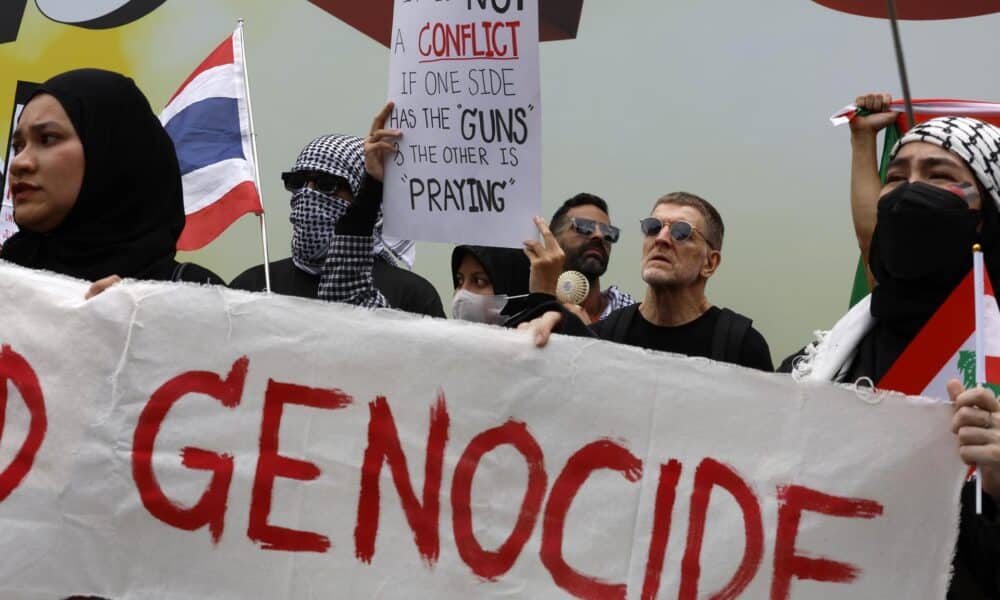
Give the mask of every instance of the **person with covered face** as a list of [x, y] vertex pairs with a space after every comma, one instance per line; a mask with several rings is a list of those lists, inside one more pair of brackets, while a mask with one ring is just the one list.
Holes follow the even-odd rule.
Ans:
[[[380, 226], [382, 187], [380, 162], [366, 169], [365, 139], [346, 135], [325, 135], [311, 141], [301, 152], [291, 170], [282, 174], [286, 189], [291, 191], [292, 257], [270, 264], [271, 290], [276, 293], [341, 302], [372, 308], [389, 307], [409, 312], [438, 317], [445, 317], [441, 300], [433, 286], [422, 277], [398, 265], [403, 261], [383, 239]], [[263, 292], [265, 281], [263, 264], [243, 272], [230, 283], [231, 288]], [[379, 127], [373, 129], [371, 140], [380, 130], [379, 140], [386, 136], [378, 117]]]
[[15, 222], [20, 229], [2, 247], [0, 259], [31, 268], [51, 271], [93, 282], [88, 298], [123, 278], [224, 284], [218, 276], [201, 266], [175, 261], [176, 244], [185, 224], [181, 174], [173, 143], [134, 80], [117, 73], [95, 69], [81, 69], [60, 74], [42, 84], [25, 105], [12, 136], [13, 157], [9, 172]]
[[[819, 333], [816, 341], [785, 361], [779, 370], [790, 372], [798, 381], [875, 382], [876, 387], [912, 340], [972, 268], [972, 245], [981, 244], [986, 270], [993, 282], [1000, 278], [1000, 128], [969, 118], [943, 116], [911, 128], [892, 150], [886, 181], [879, 193], [867, 261], [875, 285], [871, 294], [848, 312], [829, 332]], [[984, 496], [984, 515], [974, 515], [974, 485], [968, 483], [963, 490], [961, 523], [949, 598], [1000, 598], [1000, 518], [997, 508], [1000, 497], [1000, 406], [989, 388], [966, 389], [955, 379], [946, 386], [956, 409], [951, 425], [962, 461], [980, 466]]]
[[451, 314], [454, 319], [497, 325], [501, 325], [521, 308], [521, 301], [528, 296], [531, 267], [528, 256], [520, 249], [467, 245], [461, 245], [454, 248], [451, 258], [451, 266], [455, 292]]

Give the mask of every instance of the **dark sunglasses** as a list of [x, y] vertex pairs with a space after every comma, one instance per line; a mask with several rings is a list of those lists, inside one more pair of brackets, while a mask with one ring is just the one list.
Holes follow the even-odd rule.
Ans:
[[307, 186], [309, 182], [313, 183], [316, 190], [327, 195], [333, 195], [339, 190], [348, 188], [348, 183], [342, 178], [337, 176], [324, 173], [304, 172], [283, 172], [281, 175], [286, 190], [293, 193], [298, 191]]
[[609, 224], [601, 223], [591, 219], [576, 217], [570, 218], [570, 226], [573, 230], [582, 235], [588, 236], [593, 234], [598, 228], [605, 239], [610, 243], [616, 243], [620, 237], [620, 229]]
[[690, 239], [696, 233], [702, 236], [706, 241], [710, 247], [714, 248], [711, 242], [689, 222], [681, 220], [672, 222], [664, 222], [657, 218], [653, 217], [648, 217], [640, 220], [640, 227], [643, 234], [648, 237], [658, 235], [666, 225], [672, 239], [676, 241], [685, 241]]

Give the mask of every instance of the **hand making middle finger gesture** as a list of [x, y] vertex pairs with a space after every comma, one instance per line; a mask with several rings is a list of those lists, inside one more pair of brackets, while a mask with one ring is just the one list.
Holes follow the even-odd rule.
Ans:
[[542, 237], [542, 242], [535, 240], [528, 240], [524, 242], [524, 251], [530, 262], [529, 291], [533, 293], [543, 293], [555, 295], [559, 276], [562, 274], [564, 268], [565, 254], [544, 220], [536, 216], [533, 221]]
[[380, 182], [384, 180], [384, 161], [396, 152], [396, 146], [393, 138], [398, 138], [403, 135], [401, 131], [394, 129], [386, 129], [385, 125], [394, 107], [394, 103], [389, 101], [374, 118], [370, 132], [364, 141], [364, 148], [365, 168], [370, 177]]

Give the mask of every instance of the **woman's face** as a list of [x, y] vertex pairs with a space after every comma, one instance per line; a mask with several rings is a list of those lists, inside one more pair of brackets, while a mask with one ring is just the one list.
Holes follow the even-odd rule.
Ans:
[[470, 254], [466, 253], [464, 256], [455, 275], [455, 292], [463, 289], [475, 294], [484, 295], [494, 295], [494, 289], [491, 281], [485, 271], [480, 262]]
[[76, 202], [83, 182], [85, 161], [82, 142], [61, 104], [52, 95], [42, 94], [32, 99], [24, 108], [12, 139], [15, 154], [10, 168], [12, 197], [15, 221], [19, 227], [36, 232], [50, 232], [64, 221]]
[[[912, 142], [901, 147], [889, 166], [885, 184], [882, 189], [881, 196], [885, 196], [904, 182], [916, 183], [921, 182], [939, 187], [946, 188], [958, 184], [969, 184], [975, 189], [977, 181], [972, 171], [961, 158], [937, 145], [926, 142]], [[970, 196], [971, 208], [977, 210], [981, 208], [981, 200], [977, 194]]]

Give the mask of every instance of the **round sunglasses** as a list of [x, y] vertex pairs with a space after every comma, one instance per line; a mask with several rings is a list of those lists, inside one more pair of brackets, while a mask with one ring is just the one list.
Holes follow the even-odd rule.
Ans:
[[316, 190], [327, 195], [332, 195], [342, 189], [348, 189], [348, 183], [342, 178], [331, 174], [305, 171], [298, 172], [283, 172], [281, 175], [286, 190], [293, 193], [298, 191], [305, 187], [312, 182]]
[[640, 227], [643, 234], [648, 237], [653, 236], [657, 236], [666, 226], [672, 239], [676, 241], [685, 241], [691, 239], [695, 233], [701, 235], [709, 246], [714, 249], [714, 245], [709, 241], [707, 237], [695, 228], [691, 223], [681, 220], [671, 222], [667, 221], [663, 221], [654, 217], [648, 217], [640, 220]]

